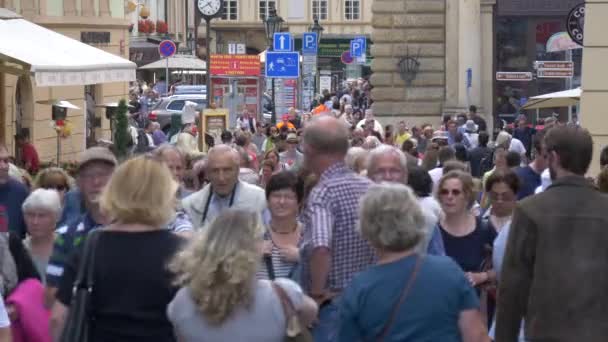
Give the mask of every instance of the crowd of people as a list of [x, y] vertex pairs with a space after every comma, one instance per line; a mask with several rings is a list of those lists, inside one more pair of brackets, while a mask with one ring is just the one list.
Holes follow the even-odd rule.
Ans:
[[[341, 111], [313, 113], [307, 118], [292, 110], [275, 125], [265, 125], [244, 112], [235, 129], [223, 132], [220, 142], [204, 153], [193, 153], [177, 144], [164, 143], [120, 163], [106, 147], [91, 147], [82, 153], [74, 176], [59, 168], [40, 169], [29, 187], [13, 168], [8, 149], [0, 145], [0, 294], [0, 341], [77, 341], [83, 324], [91, 341], [283, 341], [286, 337], [317, 341], [602, 341], [607, 335], [604, 269], [608, 266], [605, 249], [608, 199], [600, 190], [606, 189], [606, 167], [596, 179], [585, 178], [594, 152], [590, 133], [580, 126], [548, 122], [538, 131], [521, 116], [513, 128], [504, 128], [491, 143], [484, 119], [471, 106], [470, 113], [445, 118], [440, 124], [382, 126], [368, 107], [360, 119]], [[608, 164], [607, 149], [601, 152], [601, 165]]]

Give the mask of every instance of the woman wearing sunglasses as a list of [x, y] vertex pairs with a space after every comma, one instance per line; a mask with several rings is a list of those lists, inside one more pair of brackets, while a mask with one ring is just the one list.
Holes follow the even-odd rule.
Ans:
[[437, 195], [445, 216], [439, 221], [440, 229], [443, 239], [446, 254], [455, 260], [463, 270], [472, 286], [476, 287], [492, 281], [495, 276], [491, 270], [484, 269], [484, 263], [496, 235], [495, 231], [487, 227], [481, 219], [474, 216], [470, 210], [475, 201], [473, 188], [474, 184], [470, 174], [460, 171], [450, 171], [440, 179]]
[[34, 185], [36, 189], [56, 190], [60, 196], [61, 202], [63, 205], [64, 198], [66, 193], [71, 190], [71, 185], [73, 181], [66, 171], [61, 168], [55, 167], [52, 167], [43, 169], [39, 172]]

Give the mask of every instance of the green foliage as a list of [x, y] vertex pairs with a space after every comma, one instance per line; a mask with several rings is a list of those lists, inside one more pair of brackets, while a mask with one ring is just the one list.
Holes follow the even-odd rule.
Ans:
[[119, 103], [117, 112], [113, 119], [114, 121], [114, 135], [113, 139], [114, 149], [118, 159], [122, 160], [128, 157], [129, 142], [130, 144], [131, 136], [129, 130], [129, 125], [127, 115], [128, 108], [127, 103], [125, 99], [121, 99]]

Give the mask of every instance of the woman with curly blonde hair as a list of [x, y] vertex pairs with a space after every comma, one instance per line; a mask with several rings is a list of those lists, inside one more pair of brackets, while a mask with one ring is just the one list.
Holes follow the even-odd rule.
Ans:
[[300, 287], [293, 281], [283, 278], [278, 279], [273, 282], [266, 280], [256, 280], [256, 272], [260, 266], [263, 243], [263, 227], [257, 214], [242, 210], [231, 209], [222, 213], [203, 231], [198, 232], [187, 248], [178, 254], [170, 265], [170, 269], [176, 274], [176, 283], [182, 287], [167, 308], [168, 316], [174, 327], [176, 335], [181, 342], [210, 341], [278, 342], [284, 340], [286, 328], [286, 321], [279, 293], [286, 294], [299, 316], [302, 323], [307, 326], [313, 321], [317, 313], [316, 305], [312, 299], [304, 295]]

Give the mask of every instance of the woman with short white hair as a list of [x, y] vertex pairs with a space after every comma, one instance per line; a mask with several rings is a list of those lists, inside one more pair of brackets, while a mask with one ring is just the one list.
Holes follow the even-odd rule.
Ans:
[[29, 251], [35, 266], [41, 278], [42, 283], [45, 283], [46, 268], [50, 257], [52, 253], [55, 236], [55, 228], [58, 221], [61, 217], [62, 210], [61, 203], [61, 198], [57, 190], [45, 189], [40, 188], [32, 192], [23, 203], [22, 208], [23, 213], [28, 235], [24, 243], [26, 247]]
[[363, 173], [366, 169], [367, 163], [368, 151], [361, 147], [350, 147], [345, 158], [345, 164], [356, 173], [359, 174]]
[[341, 296], [339, 341], [370, 341], [374, 340], [409, 341], [488, 341], [487, 332], [479, 312], [479, 302], [476, 294], [457, 264], [448, 257], [416, 254], [415, 249], [425, 232], [425, 221], [423, 213], [412, 190], [405, 185], [394, 183], [373, 184], [362, 199], [360, 211], [360, 232], [374, 248], [378, 257], [378, 263], [355, 276]]

